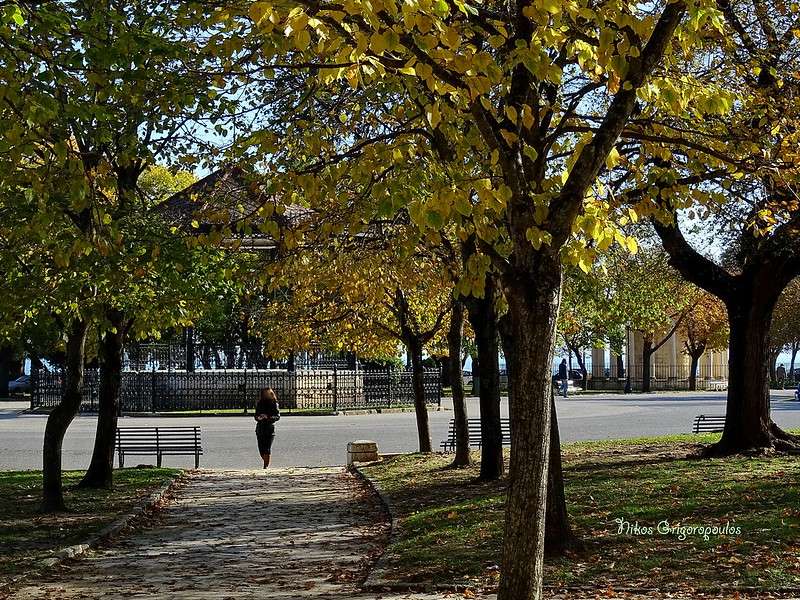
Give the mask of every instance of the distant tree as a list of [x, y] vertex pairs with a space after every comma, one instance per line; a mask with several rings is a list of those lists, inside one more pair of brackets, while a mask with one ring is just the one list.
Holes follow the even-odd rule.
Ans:
[[627, 324], [642, 334], [642, 391], [650, 392], [652, 379], [651, 360], [656, 351], [666, 343], [680, 326], [692, 305], [691, 285], [668, 265], [668, 255], [658, 247], [649, 246], [641, 249], [636, 255], [614, 254], [614, 266], [616, 281], [616, 303]]
[[418, 253], [412, 235], [410, 243], [402, 242], [404, 236], [392, 236], [375, 249], [344, 239], [323, 245], [307, 245], [265, 266], [264, 276], [269, 292], [259, 316], [258, 330], [266, 345], [267, 353], [276, 356], [317, 345], [324, 348], [353, 350], [363, 357], [386, 356], [401, 343], [411, 357], [412, 377], [420, 452], [432, 451], [424, 387], [423, 352], [430, 343], [441, 347], [453, 305], [452, 279], [431, 253]]
[[699, 360], [704, 353], [708, 351], [722, 350], [727, 348], [729, 331], [728, 326], [727, 315], [724, 304], [716, 297], [703, 291], [697, 290], [696, 296], [681, 322], [678, 330], [684, 339], [683, 353], [690, 357], [689, 389], [693, 391], [697, 389], [697, 373]]
[[562, 308], [559, 314], [558, 332], [563, 345], [576, 356], [585, 382], [588, 377], [588, 372], [583, 359], [583, 352], [587, 349], [596, 347], [612, 337], [623, 325], [614, 287], [614, 278], [608, 271], [608, 265], [603, 264], [603, 267], [587, 273], [575, 268], [566, 270], [563, 292]]
[[789, 379], [795, 380], [795, 367], [797, 355], [800, 351], [800, 279], [794, 279], [783, 291], [776, 305], [770, 332], [770, 341], [771, 355], [770, 359], [771, 377], [773, 381], [777, 381], [775, 374], [778, 359], [781, 353], [785, 351], [790, 353], [790, 360], [788, 374]]

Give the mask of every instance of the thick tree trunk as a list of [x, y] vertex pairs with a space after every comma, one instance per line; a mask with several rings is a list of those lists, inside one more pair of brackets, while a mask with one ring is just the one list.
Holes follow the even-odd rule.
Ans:
[[99, 347], [100, 367], [99, 410], [93, 453], [89, 467], [78, 487], [95, 488], [111, 488], [113, 481], [113, 466], [115, 439], [120, 403], [122, 360], [125, 331], [124, 317], [121, 312], [114, 310], [108, 313], [109, 320], [115, 331], [108, 331], [103, 334]]
[[642, 392], [646, 393], [651, 391], [651, 360], [653, 353], [652, 347], [653, 345], [651, 340], [645, 339], [643, 340], [642, 361]]
[[728, 306], [730, 330], [728, 395], [725, 427], [720, 442], [710, 450], [716, 455], [768, 447], [772, 446], [769, 384], [767, 376], [769, 369], [769, 335], [772, 307], [754, 307], [736, 303]]
[[462, 467], [470, 464], [470, 445], [467, 410], [465, 401], [461, 361], [461, 353], [463, 334], [463, 324], [465, 313], [465, 308], [463, 302], [454, 300], [451, 316], [451, 321], [447, 336], [449, 356], [448, 360], [451, 382], [456, 440], [455, 457], [453, 463], [453, 467]]
[[424, 390], [424, 371], [422, 354], [423, 348], [422, 342], [417, 338], [412, 338], [407, 341], [407, 347], [411, 358], [412, 378], [416, 418], [419, 442], [419, 451], [423, 453], [431, 453], [432, 449], [427, 408]]
[[67, 341], [65, 372], [65, 387], [61, 402], [53, 409], [48, 417], [45, 430], [43, 446], [43, 496], [41, 508], [43, 512], [55, 512], [65, 510], [62, 488], [62, 446], [65, 433], [80, 408], [84, 375], [84, 351], [87, 328], [86, 322], [76, 319], [70, 326]]
[[524, 279], [520, 274], [511, 272], [503, 279], [509, 308], [507, 334], [513, 341], [513, 351], [509, 358], [510, 394], [511, 453], [500, 584], [498, 600], [527, 600], [540, 597], [542, 582], [550, 437], [551, 397], [552, 393], [551, 370], [556, 324], [560, 300], [561, 268], [556, 255], [532, 273], [526, 272]]
[[469, 319], [475, 335], [480, 372], [479, 383], [479, 397], [481, 428], [481, 455], [480, 480], [494, 480], [502, 477], [504, 470], [500, 402], [499, 347], [499, 331], [495, 303], [495, 284], [491, 276], [487, 276], [486, 292], [484, 298], [472, 298], [467, 301], [468, 305]]
[[623, 358], [621, 354], [616, 355], [617, 369], [617, 378], [625, 377], [627, 375], [625, 371], [625, 366]]
[[[550, 385], [551, 414], [550, 429], [550, 442], [548, 460], [547, 498], [545, 524], [545, 553], [550, 556], [560, 556], [570, 549], [578, 547], [582, 544], [573, 533], [569, 520], [566, 503], [561, 455], [560, 435], [556, 415], [554, 385]], [[514, 351], [514, 344], [507, 317], [503, 317], [500, 322], [500, 331], [507, 363], [513, 362], [510, 358]]]

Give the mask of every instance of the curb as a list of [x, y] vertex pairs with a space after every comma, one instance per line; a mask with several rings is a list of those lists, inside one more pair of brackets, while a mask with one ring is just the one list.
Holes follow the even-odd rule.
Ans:
[[370, 569], [366, 579], [361, 586], [363, 590], [375, 590], [376, 588], [391, 589], [391, 591], [408, 591], [407, 587], [401, 590], [394, 589], [397, 584], [375, 575], [383, 570], [382, 564], [386, 556], [386, 551], [394, 538], [397, 527], [397, 521], [388, 498], [381, 491], [378, 482], [361, 470], [362, 468], [377, 464], [382, 461], [365, 463], [353, 463], [347, 469], [352, 473], [369, 488], [378, 499], [389, 518], [389, 527], [387, 543]]
[[186, 478], [186, 472], [184, 471], [175, 476], [153, 492], [143, 501], [136, 505], [127, 513], [121, 516], [85, 540], [81, 543], [68, 546], [53, 551], [53, 556], [35, 562], [35, 567], [15, 577], [9, 581], [0, 583], [0, 593], [4, 593], [23, 580], [37, 573], [42, 569], [55, 567], [70, 559], [79, 558], [121, 532], [160, 502]]
[[[389, 517], [389, 528], [387, 545], [374, 563], [361, 587], [365, 591], [416, 592], [420, 593], [441, 592], [451, 592], [460, 593], [473, 588], [473, 586], [461, 584], [406, 583], [389, 580], [382, 573], [387, 570], [383, 565], [388, 559], [386, 551], [393, 539], [398, 528], [398, 521], [393, 511], [388, 497], [381, 491], [377, 481], [360, 469], [383, 462], [381, 461], [362, 463], [353, 463], [348, 470], [368, 486], [378, 498]], [[381, 455], [382, 459], [404, 455], [401, 453]]]

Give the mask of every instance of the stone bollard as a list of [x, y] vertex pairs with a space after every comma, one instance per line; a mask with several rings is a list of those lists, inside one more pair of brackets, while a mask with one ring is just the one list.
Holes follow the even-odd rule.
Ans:
[[355, 462], [371, 462], [379, 459], [378, 450], [376, 442], [368, 440], [356, 440], [358, 441], [349, 442], [347, 446], [347, 466], [351, 465]]

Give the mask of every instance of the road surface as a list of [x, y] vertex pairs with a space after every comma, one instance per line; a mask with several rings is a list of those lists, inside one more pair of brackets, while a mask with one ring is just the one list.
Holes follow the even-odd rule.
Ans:
[[[693, 393], [676, 392], [651, 394], [574, 396], [556, 401], [562, 441], [639, 437], [689, 432], [694, 417], [699, 414], [725, 414], [725, 394], [710, 392]], [[383, 453], [414, 451], [417, 447], [415, 418], [413, 412], [404, 413], [325, 416], [284, 416], [278, 424], [272, 464], [277, 467], [344, 465], [347, 441], [361, 439], [375, 440]], [[120, 420], [120, 426], [182, 426], [197, 425], [201, 426], [205, 454], [201, 460], [201, 467], [221, 469], [257, 468], [259, 462], [252, 416], [231, 417], [127, 417]], [[0, 404], [0, 469], [37, 469], [41, 467], [41, 448], [46, 416], [18, 414], [25, 404]], [[78, 416], [69, 429], [64, 443], [63, 464], [68, 469], [86, 468], [89, 461], [96, 424], [96, 416]], [[800, 428], [800, 403], [791, 401], [791, 391], [773, 394], [773, 419], [784, 428]], [[442, 411], [429, 413], [433, 445], [437, 447], [444, 438], [452, 415], [449, 400], [445, 399]], [[193, 466], [193, 457], [165, 457], [163, 466]], [[468, 408], [470, 417], [479, 417], [478, 400], [470, 399]], [[153, 463], [154, 457], [130, 457], [126, 464]], [[507, 416], [508, 404], [503, 399], [502, 412]]]

